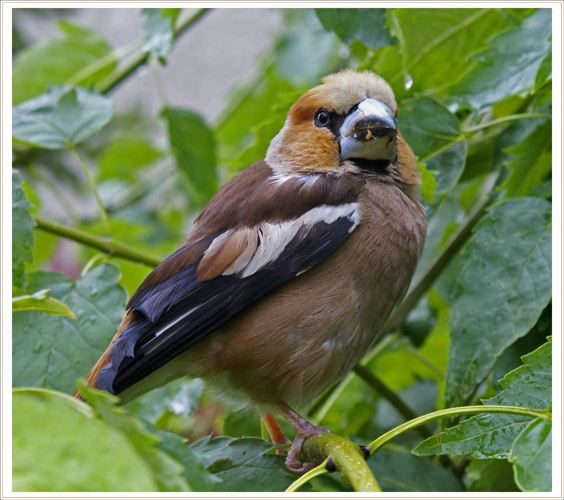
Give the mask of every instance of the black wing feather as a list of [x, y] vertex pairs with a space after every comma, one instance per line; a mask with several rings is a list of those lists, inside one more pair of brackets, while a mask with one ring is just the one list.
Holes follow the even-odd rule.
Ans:
[[[221, 276], [205, 282], [197, 282], [195, 275], [198, 262], [146, 293], [133, 309], [144, 313], [133, 321], [114, 344], [109, 356], [110, 362], [101, 372], [96, 381], [97, 387], [115, 394], [122, 392], [155, 371], [231, 319], [238, 313], [301, 272], [317, 264], [334, 251], [346, 238], [354, 226], [354, 221], [347, 217], [340, 217], [332, 223], [317, 222], [305, 233], [299, 231], [278, 258], [248, 277], [242, 278], [235, 275]], [[171, 326], [156, 336], [167, 324]], [[155, 307], [160, 311], [156, 314]]]

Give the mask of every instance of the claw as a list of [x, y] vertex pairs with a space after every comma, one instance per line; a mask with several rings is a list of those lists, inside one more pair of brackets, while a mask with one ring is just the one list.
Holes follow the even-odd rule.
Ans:
[[291, 425], [296, 428], [297, 433], [286, 459], [286, 467], [291, 471], [298, 474], [302, 474], [314, 468], [322, 462], [321, 460], [310, 462], [301, 463], [298, 457], [300, 455], [304, 441], [309, 437], [325, 433], [331, 433], [328, 429], [322, 428], [314, 425], [301, 416], [284, 403], [273, 405]]

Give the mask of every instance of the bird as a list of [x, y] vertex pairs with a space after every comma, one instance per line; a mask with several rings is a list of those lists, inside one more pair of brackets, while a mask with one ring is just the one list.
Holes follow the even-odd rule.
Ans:
[[[422, 180], [415, 155], [397, 128], [398, 106], [391, 86], [375, 72], [346, 69], [322, 78], [321, 83], [304, 93], [290, 109], [281, 131], [272, 139], [264, 158], [228, 180], [203, 208], [185, 242], [149, 274], [129, 300], [121, 325], [106, 351], [85, 378], [86, 385], [118, 395], [124, 403], [180, 377], [201, 377], [229, 400], [257, 407], [274, 444], [290, 444], [285, 463], [288, 470], [300, 474], [312, 469], [318, 462], [300, 461], [301, 448], [308, 437], [331, 431], [310, 423], [303, 414], [314, 399], [347, 374], [377, 338], [393, 309], [406, 295], [426, 238], [425, 210], [418, 200]], [[275, 418], [277, 412], [297, 430], [293, 443], [284, 435]]]

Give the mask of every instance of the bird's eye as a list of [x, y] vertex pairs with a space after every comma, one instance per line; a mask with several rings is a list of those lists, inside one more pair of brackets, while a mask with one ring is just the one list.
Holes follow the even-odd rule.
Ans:
[[319, 127], [325, 127], [330, 124], [331, 118], [330, 113], [326, 110], [324, 109], [320, 109], [315, 112], [314, 121], [315, 125]]

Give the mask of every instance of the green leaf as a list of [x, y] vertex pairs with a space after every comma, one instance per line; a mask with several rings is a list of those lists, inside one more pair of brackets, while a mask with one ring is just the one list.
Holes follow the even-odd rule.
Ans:
[[198, 408], [204, 388], [202, 379], [195, 379], [191, 380], [179, 379], [171, 382], [162, 387], [155, 389], [128, 403], [125, 407], [130, 411], [151, 424], [156, 425], [163, 416], [168, 413], [185, 417], [189, 416]]
[[532, 328], [551, 297], [552, 280], [551, 263], [551, 205], [544, 200], [533, 198], [519, 198], [505, 201], [492, 207], [476, 227], [475, 234], [462, 252], [462, 268], [453, 296], [453, 312], [451, 320], [451, 336], [450, 357], [447, 375], [446, 399], [449, 406], [455, 406], [468, 397], [489, 372], [500, 354], [517, 339], [523, 336]]
[[535, 80], [535, 91], [537, 91], [546, 83], [552, 78], [552, 45], [549, 49], [541, 63]]
[[35, 386], [50, 387], [70, 394], [75, 390], [77, 378], [83, 378], [109, 344], [118, 328], [125, 309], [126, 294], [122, 287], [117, 284], [120, 276], [118, 268], [110, 264], [104, 264], [94, 268], [77, 282], [58, 273], [42, 271], [29, 273], [27, 292], [31, 293], [48, 288], [51, 296], [66, 304], [77, 317], [77, 321], [63, 316], [53, 316], [35, 311], [18, 312], [13, 315], [13, 386]]
[[453, 474], [440, 466], [426, 459], [419, 459], [410, 454], [408, 450], [398, 446], [389, 445], [378, 452], [367, 462], [377, 479], [379, 484], [384, 492], [454, 492], [463, 491], [462, 485], [457, 480]]
[[505, 162], [505, 166], [511, 173], [499, 189], [505, 190], [504, 196], [509, 199], [528, 195], [533, 188], [543, 182], [552, 169], [552, 155], [551, 151], [552, 137], [552, 127], [550, 121], [535, 128], [532, 132], [516, 145], [502, 150], [509, 155], [515, 155]]
[[437, 184], [435, 177], [427, 168], [423, 163], [417, 163], [421, 174], [421, 180], [422, 184], [421, 189], [421, 195], [424, 200], [431, 204], [434, 204], [435, 195]]
[[[440, 454], [459, 455], [472, 453], [474, 457], [482, 459], [489, 458], [508, 459], [516, 440], [535, 419], [516, 415], [484, 413], [472, 417], [441, 433], [439, 440], [434, 436], [424, 441], [412, 452], [416, 455], [423, 456]], [[545, 410], [550, 407], [552, 400], [552, 359], [551, 338], [549, 342], [522, 358], [525, 364], [507, 374], [500, 382], [504, 390], [495, 397], [483, 402], [488, 405], [514, 406], [539, 410]]]
[[[394, 35], [405, 40], [404, 50], [398, 45], [381, 49], [377, 52], [363, 65], [362, 69], [371, 69], [385, 78], [395, 91], [398, 101], [414, 93], [434, 91], [442, 93], [442, 89], [458, 79], [468, 70], [468, 59], [471, 54], [483, 48], [487, 39], [508, 23], [498, 9], [471, 9], [463, 8], [439, 9], [429, 8], [423, 9], [397, 8], [392, 10], [398, 21], [399, 29], [392, 24]], [[404, 56], [405, 60], [405, 73], [403, 63]], [[404, 112], [400, 107], [400, 116]]]
[[283, 126], [287, 114], [287, 110], [282, 111], [273, 112], [271, 118], [261, 123], [258, 126], [250, 128], [255, 136], [254, 140], [249, 147], [242, 151], [240, 155], [233, 161], [233, 164], [245, 168], [262, 159], [265, 158], [267, 150], [272, 139], [276, 136]]
[[465, 476], [464, 480], [467, 491], [478, 492], [513, 492], [519, 490], [513, 478], [514, 475], [512, 466], [506, 460], [484, 459], [471, 459], [470, 464], [465, 470]]
[[71, 88], [67, 86], [52, 88], [45, 93], [33, 99], [24, 102], [13, 108], [12, 117], [12, 136], [19, 141], [35, 147], [47, 149], [63, 149], [71, 147], [96, 135], [111, 119], [113, 112], [113, 104], [111, 100], [93, 90], [89, 90], [79, 87]]
[[41, 290], [31, 295], [24, 295], [12, 298], [12, 313], [24, 311], [38, 311], [53, 315], [64, 315], [76, 319], [76, 317], [67, 305], [54, 298], [47, 295], [50, 290], [47, 289]]
[[332, 31], [346, 44], [350, 45], [353, 41], [358, 40], [368, 47], [374, 49], [395, 44], [394, 40], [386, 27], [386, 9], [382, 8], [371, 8], [367, 9], [349, 8], [344, 9], [315, 9], [317, 16], [326, 30]]
[[178, 167], [187, 177], [191, 203], [193, 208], [202, 208], [215, 193], [218, 188], [216, 169], [216, 162], [215, 143], [212, 131], [208, 127], [199, 115], [187, 110], [166, 108], [162, 113], [167, 123], [170, 142]]
[[336, 35], [327, 32], [323, 27], [312, 9], [288, 9], [286, 13], [287, 27], [276, 49], [274, 65], [277, 77], [289, 83], [295, 88], [306, 90], [311, 86], [319, 84], [319, 80], [326, 75], [338, 70], [342, 60], [337, 53], [342, 46]]
[[96, 390], [79, 383], [79, 389], [85, 398], [92, 406], [98, 417], [102, 419], [112, 426], [120, 430], [129, 440], [133, 446], [149, 466], [154, 476], [160, 491], [191, 491], [190, 487], [182, 475], [184, 468], [179, 462], [160, 449], [157, 445], [162, 439], [157, 435], [147, 429], [139, 419], [129, 414], [122, 408], [115, 405], [120, 399], [104, 391]]
[[163, 440], [157, 444], [157, 447], [181, 463], [184, 467], [184, 471], [182, 474], [194, 492], [212, 492], [218, 490], [216, 485], [219, 481], [219, 478], [206, 471], [195, 452], [188, 446], [184, 439], [174, 433], [152, 428], [151, 431], [159, 436]]
[[32, 207], [25, 194], [22, 188], [22, 182], [14, 169], [12, 172], [12, 281], [13, 285], [21, 288], [25, 288], [26, 282], [25, 268], [23, 264], [32, 262], [32, 251], [34, 244], [34, 237], [32, 229], [36, 224], [30, 215], [28, 209]]
[[487, 43], [490, 47], [487, 51], [478, 53], [473, 59], [476, 63], [475, 68], [457, 84], [449, 90], [452, 95], [456, 95], [476, 109], [493, 104], [509, 96], [531, 90], [534, 86], [539, 69], [547, 54], [551, 49], [551, 44], [548, 40], [552, 27], [552, 9], [542, 8], [523, 21], [521, 25], [511, 30], [499, 34]]
[[283, 491], [297, 478], [287, 471], [284, 464], [285, 460], [281, 455], [267, 454], [273, 447], [266, 444], [264, 440], [256, 438], [239, 438], [221, 437], [212, 440], [208, 437], [195, 443], [191, 447], [199, 456], [205, 469], [224, 481], [217, 485], [218, 491], [241, 492], [266, 492]]
[[133, 181], [137, 180], [137, 169], [148, 165], [161, 157], [161, 153], [150, 146], [144, 138], [134, 135], [124, 135], [115, 138], [106, 144], [98, 156], [99, 170], [99, 174], [98, 178], [101, 180], [118, 177], [123, 180]]
[[552, 198], [552, 181], [548, 179], [548, 181], [536, 186], [530, 190], [529, 195], [535, 197], [546, 199]]
[[83, 413], [76, 411], [57, 398], [38, 396], [15, 392], [12, 399], [13, 442], [12, 460], [13, 490], [23, 492], [41, 492], [158, 491], [150, 469], [131, 444], [120, 431], [102, 421], [90, 418]]
[[515, 442], [511, 453], [510, 462], [514, 463], [515, 479], [517, 484], [522, 491], [552, 491], [552, 421], [538, 418], [534, 420], [524, 429]]
[[143, 30], [146, 42], [142, 49], [144, 52], [148, 52], [153, 56], [159, 58], [164, 58], [170, 53], [173, 47], [174, 35], [174, 23], [179, 13], [180, 9], [165, 9], [143, 8], [142, 13], [147, 16], [143, 28]]
[[427, 157], [441, 152], [450, 147], [451, 143], [458, 142], [460, 133], [458, 118], [453, 114], [440, 102], [430, 97], [420, 97], [406, 100], [401, 103], [398, 118], [398, 127], [402, 135], [418, 157], [425, 162]]
[[[65, 21], [59, 21], [58, 26], [64, 35], [64, 39], [43, 40], [20, 52], [13, 69], [12, 82], [12, 100], [13, 106], [34, 97], [46, 91], [48, 85], [59, 85], [66, 82], [78, 73], [111, 53], [111, 48], [105, 40], [96, 32]], [[110, 73], [115, 66], [115, 59], [109, 57], [106, 63], [97, 70], [74, 83], [86, 86], [98, 82], [105, 76]]]
[[425, 163], [427, 170], [435, 176], [436, 180], [436, 187], [434, 191], [434, 199], [436, 203], [438, 197], [444, 195], [454, 188], [465, 168], [468, 147], [466, 140], [462, 140], [429, 159]]

